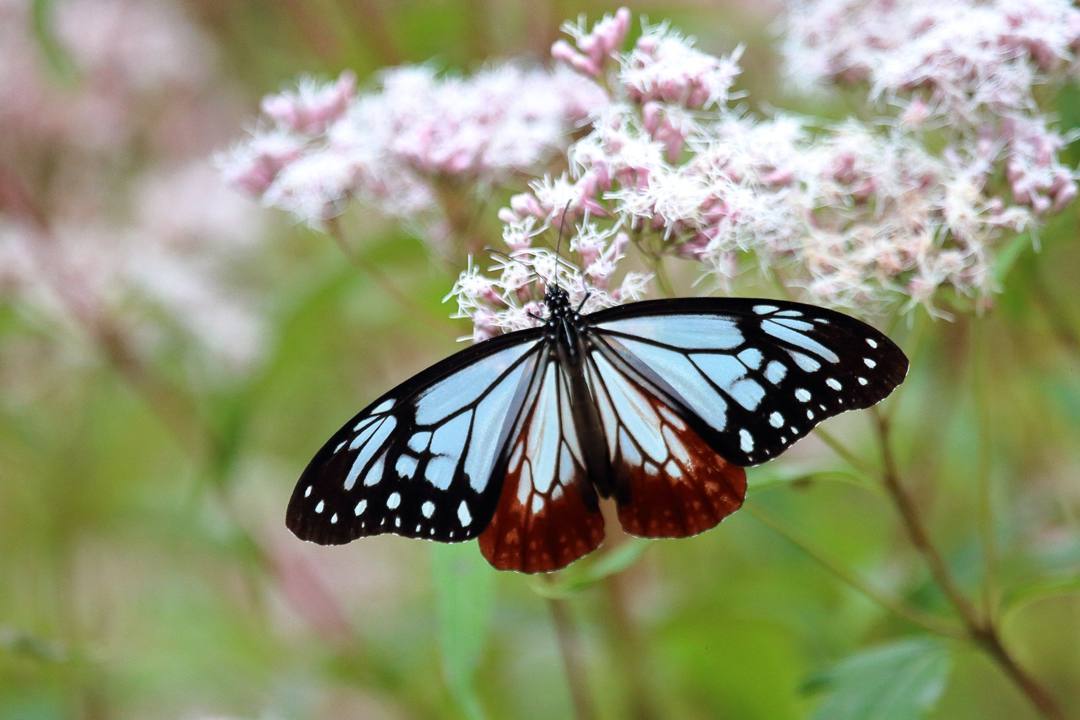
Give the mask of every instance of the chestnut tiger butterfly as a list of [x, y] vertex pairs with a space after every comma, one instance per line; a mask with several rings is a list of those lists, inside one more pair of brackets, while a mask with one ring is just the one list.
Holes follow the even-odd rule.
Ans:
[[842, 313], [800, 303], [748, 298], [693, 298], [641, 301], [583, 314], [557, 284], [546, 287], [543, 324], [483, 341], [446, 358], [377, 398], [332, 436], [304, 469], [288, 506], [286, 524], [300, 539], [334, 545], [384, 533], [454, 543], [477, 538], [484, 557], [496, 568], [531, 573], [558, 570], [600, 546], [605, 532], [599, 499], [613, 498], [621, 526], [630, 534], [652, 538], [686, 537], [710, 529], [742, 505], [746, 489], [745, 468], [774, 458], [831, 415], [875, 405], [904, 380], [909, 362], [901, 350], [881, 332]]

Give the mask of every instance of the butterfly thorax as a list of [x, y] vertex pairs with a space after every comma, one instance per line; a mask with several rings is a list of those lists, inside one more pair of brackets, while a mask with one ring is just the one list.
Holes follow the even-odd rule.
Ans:
[[[580, 440], [589, 479], [602, 496], [607, 497], [616, 491], [610, 459], [605, 451], [607, 447], [597, 402], [586, 380], [586, 363], [589, 355], [588, 323], [571, 304], [568, 293], [561, 288], [553, 286], [547, 289], [544, 302], [548, 311], [545, 328], [553, 350], [552, 360], [557, 362], [567, 381], [571, 411]], [[594, 507], [597, 501], [594, 494], [586, 492], [586, 503]]]
[[544, 301], [547, 312], [545, 323], [547, 335], [557, 355], [566, 368], [580, 368], [584, 355], [584, 338], [582, 332], [584, 328], [581, 316], [572, 305], [568, 293], [562, 288], [555, 286], [549, 286], [546, 291]]

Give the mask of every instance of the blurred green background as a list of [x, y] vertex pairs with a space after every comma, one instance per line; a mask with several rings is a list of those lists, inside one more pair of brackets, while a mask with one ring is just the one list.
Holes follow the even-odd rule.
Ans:
[[[389, 297], [364, 269], [348, 264], [330, 239], [266, 210], [255, 261], [241, 279], [267, 324], [264, 355], [241, 372], [226, 374], [185, 362], [182, 334], [151, 357], [152, 368], [180, 397], [166, 402], [99, 351], [85, 333], [44, 322], [9, 298], [0, 309], [0, 548], [0, 718], [370, 718], [569, 717], [573, 712], [552, 613], [563, 613], [576, 630], [584, 681], [598, 718], [803, 718], [821, 712], [832, 688], [898, 679], [897, 664], [837, 665], [879, 644], [912, 641], [926, 679], [913, 681], [912, 693], [948, 682], [929, 718], [1036, 718], [1024, 699], [987, 660], [962, 643], [934, 639], [865, 598], [809, 555], [793, 538], [886, 594], [927, 613], [949, 617], [949, 608], [906, 539], [880, 488], [812, 437], [777, 461], [750, 471], [748, 507], [701, 537], [622, 548], [628, 569], [599, 582], [603, 560], [588, 561], [553, 583], [487, 569], [473, 543], [448, 549], [386, 536], [328, 549], [299, 543], [283, 526], [284, 508], [299, 471], [339, 423], [393, 384], [456, 349], [469, 328], [440, 303], [457, 274], [405, 231], [357, 209], [342, 219], [357, 252], [415, 299], [442, 331]], [[1024, 238], [999, 264], [1004, 291], [984, 316], [934, 322], [918, 311], [890, 331], [912, 358], [910, 379], [894, 399], [900, 461], [921, 513], [965, 592], [978, 603], [988, 586], [1012, 650], [1075, 716], [1080, 716], [1080, 321], [1077, 287], [1080, 256], [1076, 203], [1034, 238]], [[177, 4], [212, 43], [212, 84], [186, 101], [195, 109], [229, 97], [229, 109], [203, 118], [220, 148], [255, 115], [259, 98], [304, 72], [330, 77], [349, 67], [363, 80], [382, 66], [433, 59], [441, 67], [468, 69], [502, 55], [544, 57], [563, 19], [615, 9], [597, 2], [381, 2], [377, 0], [196, 1]], [[839, 115], [846, 111], [784, 96], [765, 3], [634, 3], [635, 13], [672, 21], [713, 51], [747, 44], [741, 84], [757, 104]], [[871, 465], [879, 463], [868, 416], [857, 414], [825, 425]], [[161, 159], [134, 142], [112, 160], [104, 193], [123, 198], [133, 169]], [[1053, 102], [1064, 127], [1080, 127], [1080, 93], [1074, 85]], [[18, 157], [34, 189], [65, 156]], [[776, 295], [776, 289], [747, 278], [739, 293]], [[46, 42], [35, 62], [57, 65]], [[997, 555], [987, 583], [986, 539]], [[49, 39], [47, 26], [29, 26], [27, 36]], [[893, 717], [870, 707], [849, 717]]]

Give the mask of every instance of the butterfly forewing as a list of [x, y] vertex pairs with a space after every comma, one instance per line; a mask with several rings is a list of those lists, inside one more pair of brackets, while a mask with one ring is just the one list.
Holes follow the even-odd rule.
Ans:
[[822, 420], [847, 410], [868, 407], [883, 399], [904, 379], [908, 363], [902, 352], [885, 336], [868, 325], [836, 312], [799, 303], [725, 298], [642, 302], [589, 315], [595, 344], [621, 356], [627, 364], [659, 378], [674, 403], [695, 414], [709, 429], [704, 436], [726, 461], [747, 467], [771, 459], [802, 437]]
[[358, 537], [386, 533], [444, 541], [459, 541], [476, 537], [487, 525], [499, 495], [499, 462], [504, 460], [503, 450], [536, 369], [541, 346], [535, 331], [524, 331], [466, 349], [436, 365], [384, 395], [352, 419], [327, 442], [302, 475], [289, 504], [286, 525], [301, 538], [325, 544], [342, 544]]
[[479, 539], [481, 551], [494, 567], [532, 573], [550, 571], [564, 566], [597, 548], [603, 540], [604, 531], [597, 496], [586, 474], [580, 437], [574, 425], [568, 379], [564, 370], [552, 356], [542, 358], [541, 365], [506, 450], [507, 461], [500, 499], [488, 526]]

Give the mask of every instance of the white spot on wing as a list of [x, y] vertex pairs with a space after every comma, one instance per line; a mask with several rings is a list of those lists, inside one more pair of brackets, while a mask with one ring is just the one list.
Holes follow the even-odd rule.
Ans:
[[435, 508], [434, 504], [430, 500], [424, 502], [421, 507], [421, 511], [425, 518], [431, 518], [433, 514]]
[[807, 390], [803, 388], [799, 388], [795, 390], [795, 396], [799, 401], [804, 402], [808, 402], [811, 398], [811, 393]]
[[308, 485], [304, 493], [305, 498], [309, 497], [312, 493], [313, 489], [313, 485]]
[[397, 492], [392, 492], [388, 497], [386, 501], [386, 505], [388, 509], [392, 510], [397, 508], [400, 504], [401, 500], [401, 495]]
[[338, 520], [338, 514], [334, 513], [331, 518], [330, 520], [331, 524], [337, 524]]
[[864, 362], [868, 368], [874, 369], [873, 368], [877, 366], [875, 365], [877, 364], [873, 359], [869, 358], [864, 358]]
[[354, 515], [358, 516], [362, 514], [366, 510], [367, 504], [367, 500], [362, 498], [356, 505], [354, 509]]
[[320, 500], [315, 507], [315, 511], [317, 514], [321, 514], [325, 508], [325, 504], [323, 500]]
[[868, 385], [868, 381], [866, 378], [862, 377], [858, 377], [857, 379], [859, 384], [863, 386], [864, 386]]
[[467, 526], [472, 522], [472, 517], [467, 504], [466, 501], [462, 500], [458, 508], [457, 515], [463, 527]]
[[765, 376], [768, 381], [774, 384], [779, 384], [787, 374], [787, 367], [778, 361], [770, 361], [766, 367], [765, 372]]
[[874, 339], [870, 338], [866, 338], [866, 341], [869, 346], [876, 349], [878, 346], [878, 344]]
[[769, 422], [772, 427], [777, 428], [782, 427], [784, 423], [784, 419], [782, 415], [778, 412], [773, 411], [769, 417]]
[[842, 385], [839, 381], [834, 378], [827, 378], [826, 383], [831, 389], [838, 391], [842, 389]]
[[761, 305], [755, 305], [752, 310], [757, 314], [767, 314], [779, 310], [779, 308], [774, 305], [763, 304]]
[[740, 441], [740, 449], [744, 452], [748, 453], [752, 451], [754, 447], [754, 442], [753, 437], [749, 431], [744, 428], [739, 431]]

